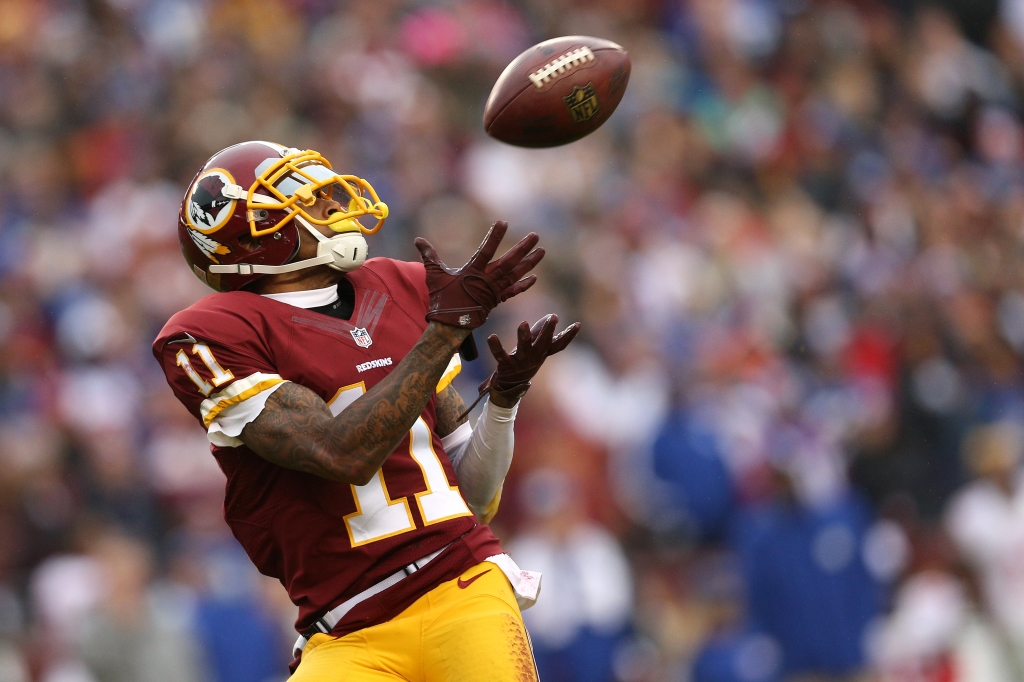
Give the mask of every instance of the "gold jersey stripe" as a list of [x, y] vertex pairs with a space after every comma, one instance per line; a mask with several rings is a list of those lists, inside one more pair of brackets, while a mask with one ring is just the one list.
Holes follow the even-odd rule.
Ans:
[[456, 353], [451, 360], [440, 380], [437, 385], [436, 393], [439, 393], [449, 386], [456, 376], [460, 373], [462, 365], [460, 355]]
[[243, 379], [237, 380], [224, 390], [217, 393], [202, 402], [200, 410], [204, 425], [208, 428], [217, 415], [229, 406], [237, 404], [275, 385], [285, 381], [280, 375], [256, 373]]

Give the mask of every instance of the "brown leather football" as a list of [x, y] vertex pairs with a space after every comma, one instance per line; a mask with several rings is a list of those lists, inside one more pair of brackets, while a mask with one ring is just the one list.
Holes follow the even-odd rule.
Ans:
[[608, 40], [584, 36], [566, 36], [541, 42], [522, 53], [505, 69], [493, 87], [484, 109], [484, 126], [487, 133], [498, 140], [522, 147], [553, 147], [576, 141], [600, 127], [614, 111], [624, 94], [629, 78], [631, 66], [628, 55], [622, 47]]

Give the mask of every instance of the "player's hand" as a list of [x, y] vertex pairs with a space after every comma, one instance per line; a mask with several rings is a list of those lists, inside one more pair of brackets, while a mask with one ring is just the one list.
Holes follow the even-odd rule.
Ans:
[[544, 256], [544, 248], [535, 248], [540, 238], [533, 232], [528, 235], [497, 260], [491, 261], [508, 227], [506, 222], [498, 221], [493, 224], [479, 248], [464, 266], [458, 270], [449, 268], [441, 261], [432, 245], [421, 236], [414, 241], [426, 268], [426, 281], [430, 296], [430, 307], [426, 319], [466, 329], [473, 329], [483, 325], [490, 311], [500, 303], [526, 290], [536, 282], [536, 275], [526, 276]]
[[565, 349], [581, 329], [578, 321], [556, 335], [554, 331], [558, 321], [557, 315], [549, 314], [530, 327], [528, 322], [522, 322], [518, 329], [518, 344], [510, 353], [506, 353], [497, 335], [491, 335], [487, 340], [488, 346], [497, 363], [497, 369], [480, 387], [481, 394], [489, 389], [492, 402], [503, 407], [512, 407], [530, 387], [532, 379], [548, 357]]

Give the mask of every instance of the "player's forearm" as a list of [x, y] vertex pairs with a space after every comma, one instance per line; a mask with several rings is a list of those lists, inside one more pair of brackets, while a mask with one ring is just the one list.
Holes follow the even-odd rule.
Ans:
[[362, 463], [358, 470], [367, 481], [374, 474], [411, 429], [434, 392], [453, 355], [469, 332], [432, 321], [416, 345], [387, 377], [335, 418], [333, 428], [349, 438], [348, 452], [355, 452]]
[[468, 421], [468, 416], [465, 403], [461, 396], [450, 383], [445, 389], [437, 394], [436, 409], [436, 422], [435, 431], [442, 439], [455, 432], [457, 428]]
[[242, 430], [241, 439], [258, 454], [274, 463], [329, 479], [360, 485], [367, 483], [406, 435], [424, 409], [453, 354], [469, 332], [438, 323], [431, 323], [417, 344], [386, 378], [336, 416], [332, 416], [325, 403], [311, 391], [293, 384], [282, 387], [271, 396], [262, 414]]

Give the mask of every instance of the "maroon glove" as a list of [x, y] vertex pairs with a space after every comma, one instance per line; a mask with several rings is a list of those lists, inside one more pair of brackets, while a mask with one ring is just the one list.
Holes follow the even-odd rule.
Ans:
[[548, 357], [563, 350], [574, 339], [580, 328], [580, 322], [572, 324], [555, 336], [554, 331], [558, 321], [557, 315], [549, 314], [530, 327], [526, 321], [522, 322], [518, 329], [518, 345], [511, 352], [506, 354], [497, 335], [491, 335], [487, 340], [491, 352], [497, 362], [497, 369], [480, 387], [481, 394], [489, 391], [502, 397], [512, 404], [519, 399], [531, 385], [531, 380]]
[[544, 255], [543, 248], [534, 248], [540, 239], [535, 233], [531, 233], [494, 262], [490, 262], [507, 229], [507, 222], [499, 221], [493, 224], [477, 251], [461, 269], [453, 270], [441, 262], [433, 247], [426, 239], [418, 238], [414, 241], [426, 268], [426, 281], [430, 296], [430, 307], [426, 317], [428, 321], [436, 321], [453, 326], [472, 329], [482, 325], [492, 309], [502, 302], [526, 290], [536, 282], [536, 275], [524, 276], [534, 268]]

